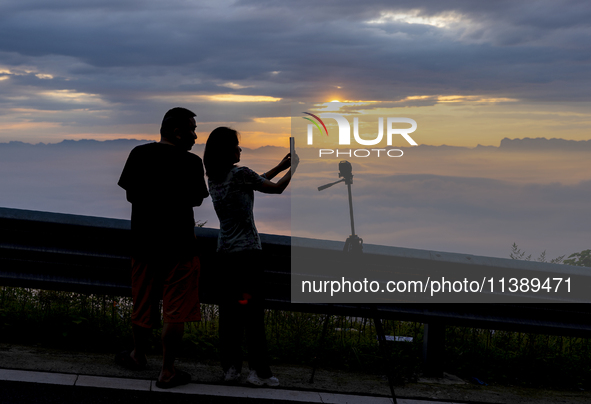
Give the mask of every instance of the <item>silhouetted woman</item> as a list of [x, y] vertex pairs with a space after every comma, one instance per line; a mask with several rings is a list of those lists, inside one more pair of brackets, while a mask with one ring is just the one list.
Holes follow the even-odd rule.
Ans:
[[[217, 250], [220, 255], [221, 267], [223, 274], [222, 295], [219, 310], [220, 316], [219, 331], [224, 378], [225, 382], [237, 382], [240, 378], [242, 363], [241, 347], [242, 337], [245, 331], [250, 372], [246, 382], [256, 385], [279, 386], [279, 381], [270, 371], [265, 332], [263, 301], [261, 257], [261, 243], [254, 221], [253, 213], [254, 191], [272, 194], [280, 194], [285, 190], [299, 161], [298, 157], [289, 154], [275, 167], [261, 176], [248, 168], [235, 165], [240, 161], [239, 132], [226, 127], [219, 127], [212, 132], [207, 140], [204, 156], [204, 162], [209, 185], [209, 190], [220, 225]], [[287, 171], [277, 183], [269, 181], [291, 166], [291, 170]]]

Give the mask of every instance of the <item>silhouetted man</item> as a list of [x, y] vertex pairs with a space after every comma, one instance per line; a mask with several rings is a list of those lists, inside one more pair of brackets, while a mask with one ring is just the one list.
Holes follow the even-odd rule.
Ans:
[[201, 158], [188, 152], [197, 140], [195, 114], [187, 109], [177, 107], [168, 111], [162, 121], [160, 142], [141, 145], [131, 151], [120, 178], [118, 185], [126, 190], [127, 199], [132, 205], [131, 223], [133, 244], [132, 249], [132, 288], [133, 306], [132, 323], [135, 347], [132, 351], [124, 351], [116, 356], [116, 362], [130, 369], [143, 369], [147, 363], [147, 343], [153, 329], [160, 325], [159, 301], [163, 301], [163, 327], [162, 331], [163, 363], [156, 385], [160, 388], [168, 388], [188, 383], [191, 377], [188, 373], [175, 369], [174, 361], [181, 343], [185, 322], [200, 321], [198, 286], [200, 266], [195, 249], [194, 220], [193, 207], [199, 206], [208, 195]]

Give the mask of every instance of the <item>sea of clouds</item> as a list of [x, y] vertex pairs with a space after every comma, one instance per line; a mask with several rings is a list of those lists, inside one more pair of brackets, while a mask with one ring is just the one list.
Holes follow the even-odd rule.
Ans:
[[[403, 148], [404, 156], [400, 158], [347, 158], [353, 165], [354, 181], [352, 188], [356, 231], [366, 243], [504, 257], [508, 257], [513, 242], [535, 256], [546, 250], [549, 258], [590, 248], [591, 217], [588, 213], [591, 196], [591, 174], [587, 168], [590, 141], [579, 142], [556, 139], [504, 139], [498, 147], [475, 147], [423, 146]], [[119, 139], [110, 141], [83, 140], [62, 142], [55, 144], [0, 143], [0, 206], [12, 208], [126, 219], [130, 218], [130, 206], [117, 182], [131, 148], [148, 141]], [[302, 161], [292, 184], [283, 195], [255, 194], [255, 218], [259, 232], [344, 241], [351, 234], [346, 186], [342, 183], [318, 193], [317, 186], [338, 180], [338, 162], [341, 158], [318, 158], [317, 151], [301, 149], [299, 153]], [[241, 163], [261, 173], [278, 163], [288, 149], [267, 146], [256, 149], [244, 148]], [[207, 227], [219, 227], [211, 201], [207, 199], [201, 207], [195, 208], [195, 217]], [[196, 145], [192, 151], [202, 157], [204, 145]]]

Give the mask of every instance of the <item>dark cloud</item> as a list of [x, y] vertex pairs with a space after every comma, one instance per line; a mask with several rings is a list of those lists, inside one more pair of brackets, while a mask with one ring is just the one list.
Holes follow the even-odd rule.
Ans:
[[[145, 124], [156, 122], [169, 107], [182, 104], [196, 110], [204, 132], [217, 122], [248, 122], [258, 117], [288, 116], [292, 101], [331, 99], [405, 101], [391, 106], [424, 106], [436, 104], [438, 95], [471, 95], [532, 101], [590, 101], [589, 68], [591, 30], [587, 23], [591, 7], [587, 3], [574, 1], [486, 2], [462, 1], [367, 1], [362, 3], [350, 1], [238, 1], [218, 2], [94, 1], [80, 3], [61, 0], [51, 2], [31, 1], [5, 1], [0, 6], [0, 116], [8, 123], [45, 122], [67, 128], [61, 138], [83, 134], [148, 133]], [[250, 103], [224, 103], [193, 97], [220, 94], [278, 97], [280, 102]], [[2, 139], [11, 139], [24, 133], [0, 128]], [[434, 96], [430, 98], [405, 100], [409, 96]], [[59, 140], [59, 130], [45, 134]], [[76, 97], [56, 96], [61, 92], [80, 95]]]
[[[384, 1], [354, 2], [326, 2], [242, 1], [235, 3], [203, 3], [199, 5], [183, 2], [123, 2], [117, 3], [91, 2], [80, 5], [58, 1], [50, 4], [30, 2], [4, 4], [0, 9], [0, 50], [15, 55], [2, 61], [14, 67], [28, 63], [41, 69], [38, 58], [58, 55], [79, 61], [74, 65], [57, 67], [68, 85], [56, 81], [54, 85], [97, 94], [112, 102], [126, 102], [166, 91], [203, 94], [219, 91], [219, 83], [232, 82], [253, 87], [242, 89], [223, 88], [226, 93], [269, 95], [282, 98], [322, 99], [337, 86], [343, 87], [341, 93], [349, 98], [395, 100], [410, 95], [488, 93], [517, 98], [549, 98], [582, 97], [581, 88], [588, 90], [589, 27], [586, 23], [591, 13], [591, 5], [577, 1], [542, 2], [403, 1], [394, 3]], [[380, 25], [368, 23], [389, 13], [410, 15], [420, 19], [411, 24], [406, 20], [385, 18]], [[447, 18], [447, 27], [429, 25], [427, 18]]]

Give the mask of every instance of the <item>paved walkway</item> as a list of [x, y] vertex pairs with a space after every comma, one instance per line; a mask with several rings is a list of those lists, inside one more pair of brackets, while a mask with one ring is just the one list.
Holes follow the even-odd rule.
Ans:
[[[11, 382], [19, 382], [50, 385], [82, 387], [100, 389], [114, 389], [127, 391], [150, 392], [154, 394], [183, 395], [191, 395], [203, 402], [203, 398], [213, 402], [217, 401], [224, 402], [229, 398], [275, 402], [371, 404], [389, 404], [393, 402], [391, 398], [319, 392], [287, 390], [283, 389], [255, 388], [191, 383], [187, 385], [165, 390], [159, 389], [152, 380], [134, 379], [69, 374], [31, 371], [0, 369], [0, 381]], [[429, 401], [409, 399], [398, 399], [397, 404], [425, 404]]]
[[[280, 388], [250, 388], [243, 382], [237, 386], [227, 386], [220, 383], [221, 373], [218, 363], [201, 363], [194, 358], [180, 358], [177, 366], [191, 374], [194, 381], [188, 385], [166, 390], [158, 389], [154, 383], [159, 370], [161, 357], [150, 357], [148, 370], [135, 372], [119, 367], [113, 362], [114, 354], [89, 353], [0, 343], [0, 404], [28, 403], [45, 404], [116, 404], [120, 403], [169, 404], [173, 394], [175, 404], [260, 402], [265, 403], [341, 403], [386, 404], [392, 402], [387, 381], [383, 376], [345, 371], [318, 369], [314, 385], [309, 383], [311, 368], [299, 366], [273, 366], [274, 372], [281, 382]], [[395, 387], [398, 404], [418, 404], [435, 403], [448, 404], [463, 403], [512, 404], [591, 403], [591, 392], [579, 391], [558, 391], [502, 386], [479, 386], [450, 375], [440, 379], [421, 379], [417, 382]], [[247, 376], [244, 369], [243, 380]]]

